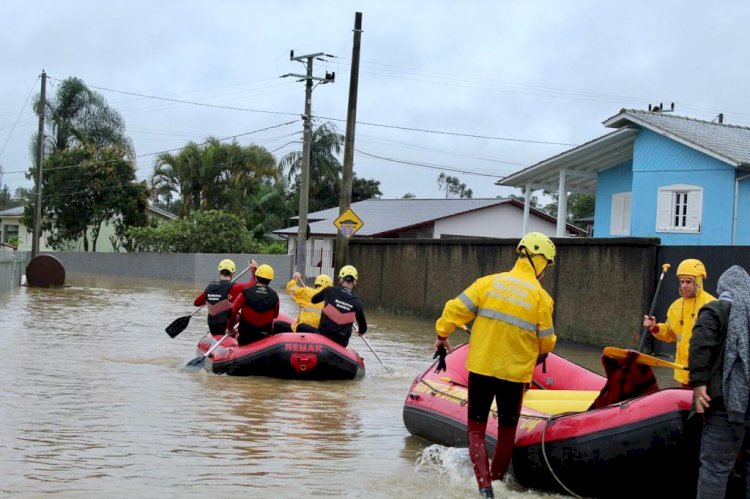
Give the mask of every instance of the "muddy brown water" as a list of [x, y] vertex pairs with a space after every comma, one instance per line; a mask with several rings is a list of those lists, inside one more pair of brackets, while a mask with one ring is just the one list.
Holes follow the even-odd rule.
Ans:
[[[362, 341], [353, 337], [351, 344], [365, 359], [367, 371], [364, 379], [342, 382], [304, 382], [255, 377], [243, 378], [211, 375], [203, 371], [183, 371], [182, 366], [195, 356], [195, 345], [205, 330], [205, 315], [197, 314], [183, 333], [171, 340], [163, 330], [174, 319], [193, 311], [192, 299], [202, 288], [197, 284], [75, 275], [68, 276], [69, 287], [58, 289], [22, 288], [0, 295], [0, 496], [25, 497], [232, 497], [344, 497], [381, 498], [404, 497], [455, 498], [476, 496], [476, 487], [466, 450], [441, 447], [410, 436], [402, 423], [402, 405], [412, 379], [432, 363], [433, 321], [368, 312], [368, 341], [393, 372], [387, 372]], [[557, 352], [601, 373], [598, 350], [559, 346]], [[525, 498], [555, 496], [495, 482], [497, 497]], [[293, 315], [296, 306], [282, 295], [282, 310]], [[669, 371], [659, 370], [659, 380], [669, 385]]]

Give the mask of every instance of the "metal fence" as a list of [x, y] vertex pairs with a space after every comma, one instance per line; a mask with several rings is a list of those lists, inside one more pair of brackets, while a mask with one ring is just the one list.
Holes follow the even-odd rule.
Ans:
[[23, 266], [25, 262], [25, 253], [20, 254], [24, 258], [19, 258], [15, 251], [8, 251], [0, 250], [0, 292], [6, 292], [21, 285], [21, 276], [23, 272]]
[[[312, 282], [317, 275], [326, 274], [333, 278], [334, 266], [334, 251], [320, 248], [321, 249], [310, 249], [306, 250], [306, 268], [304, 275], [308, 281]], [[293, 253], [293, 261], [296, 261], [296, 254]]]

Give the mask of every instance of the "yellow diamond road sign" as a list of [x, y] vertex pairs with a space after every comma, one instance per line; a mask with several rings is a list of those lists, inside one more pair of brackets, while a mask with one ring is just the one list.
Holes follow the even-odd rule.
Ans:
[[362, 220], [357, 216], [351, 208], [349, 208], [334, 221], [334, 224], [344, 236], [348, 238], [362, 228], [363, 224]]

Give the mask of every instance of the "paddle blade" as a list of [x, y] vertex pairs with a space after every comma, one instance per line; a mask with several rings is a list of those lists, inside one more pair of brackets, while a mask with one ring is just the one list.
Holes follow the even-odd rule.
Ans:
[[178, 318], [165, 328], [165, 330], [170, 337], [173, 338], [175, 337], [185, 330], [190, 320], [191, 316], [184, 316]]
[[185, 368], [198, 369], [202, 368], [204, 366], [206, 358], [205, 356], [200, 356], [193, 359], [186, 364]]
[[[636, 363], [656, 367], [665, 367], [675, 369], [683, 369], [687, 371], [688, 367], [684, 365], [671, 362], [638, 352], [636, 352], [638, 355], [635, 360]], [[604, 356], [615, 359], [623, 359], [627, 358], [628, 354], [631, 350], [623, 349], [615, 347], [605, 347], [603, 351]]]

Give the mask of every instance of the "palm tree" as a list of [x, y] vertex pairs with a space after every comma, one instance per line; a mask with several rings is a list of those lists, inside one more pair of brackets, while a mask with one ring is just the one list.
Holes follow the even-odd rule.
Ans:
[[[345, 139], [344, 135], [339, 134], [334, 124], [328, 122], [321, 125], [313, 131], [310, 155], [310, 183], [312, 187], [316, 179], [339, 179], [343, 168], [336, 155], [340, 153]], [[286, 178], [290, 183], [301, 174], [302, 158], [302, 151], [297, 151], [286, 154], [280, 161], [279, 165], [282, 172], [286, 169]]]
[[[123, 150], [126, 158], [132, 159], [134, 155], [133, 143], [125, 134], [125, 123], [119, 112], [109, 106], [103, 96], [89, 89], [80, 78], [71, 77], [61, 82], [54, 97], [46, 101], [44, 110], [40, 109], [40, 96], [36, 97], [33, 105], [34, 111], [38, 114], [43, 111], [47, 129], [45, 147], [47, 155], [59, 151], [63, 151], [80, 146], [93, 146], [97, 151], [112, 146], [116, 146]], [[31, 142], [31, 152], [36, 158], [37, 146], [37, 137], [35, 133]]]

